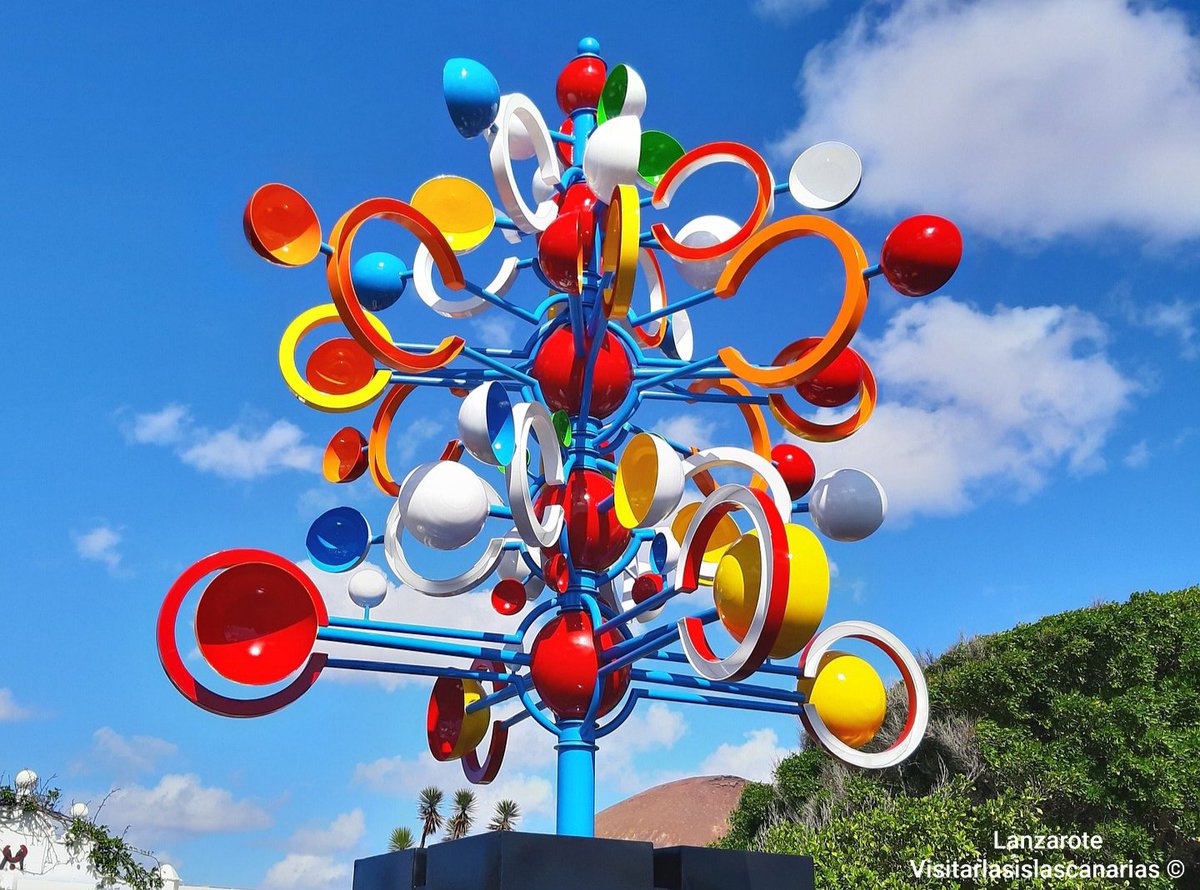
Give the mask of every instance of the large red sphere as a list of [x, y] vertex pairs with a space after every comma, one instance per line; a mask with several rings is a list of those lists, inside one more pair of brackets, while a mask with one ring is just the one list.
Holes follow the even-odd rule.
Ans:
[[[584, 369], [589, 342], [584, 338], [584, 355], [577, 354], [572, 330], [568, 324], [554, 331], [543, 343], [534, 359], [532, 374], [540, 383], [545, 400], [552, 410], [564, 410], [576, 416], [581, 409]], [[616, 410], [628, 395], [633, 381], [633, 369], [628, 354], [616, 336], [606, 330], [594, 367], [591, 400], [588, 410], [589, 415], [596, 418], [604, 418]]]
[[886, 238], [881, 253], [880, 265], [890, 284], [901, 294], [912, 297], [924, 296], [942, 287], [956, 271], [962, 256], [962, 237], [956, 226], [948, 220], [934, 215], [918, 215], [905, 220], [898, 224]]
[[797, 500], [809, 492], [815, 482], [815, 465], [808, 453], [798, 446], [791, 444], [781, 444], [774, 447], [771, 452], [771, 460], [783, 479], [792, 500]]
[[[821, 407], [840, 407], [857, 397], [862, 383], [863, 375], [861, 358], [848, 346], [840, 352], [828, 366], [811, 379], [796, 385], [795, 389], [808, 403]], [[804, 355], [820, 342], [819, 338], [807, 338], [798, 344], [801, 348], [798, 356]]]
[[606, 65], [601, 59], [595, 56], [586, 55], [577, 57], [567, 64], [560, 74], [556, 86], [556, 98], [561, 109], [568, 114], [582, 108], [597, 108], [607, 77]]
[[581, 292], [581, 280], [586, 260], [585, 250], [590, 251], [590, 239], [587, 234], [593, 229], [591, 212], [561, 212], [537, 238], [538, 264], [546, 278], [554, 287], [563, 292], [577, 294]]
[[[631, 540], [631, 532], [620, 524], [613, 508], [602, 512], [597, 508], [601, 502], [613, 496], [614, 482], [596, 470], [582, 468], [571, 471], [564, 486], [546, 486], [534, 501], [535, 512], [541, 519], [548, 505], [558, 504], [564, 506], [571, 562], [578, 569], [602, 571], [610, 567], [624, 552]], [[542, 549], [543, 560], [548, 563], [561, 552], [558, 545]]]
[[[531, 654], [531, 674], [534, 687], [542, 701], [560, 718], [579, 719], [585, 715], [598, 679], [599, 662], [593, 626], [587, 611], [573, 611], [560, 614], [545, 625], [535, 638]], [[607, 714], [620, 702], [630, 682], [630, 668], [626, 667], [605, 677], [597, 717]], [[616, 631], [608, 631], [601, 638], [602, 645], [609, 646], [621, 640]]]

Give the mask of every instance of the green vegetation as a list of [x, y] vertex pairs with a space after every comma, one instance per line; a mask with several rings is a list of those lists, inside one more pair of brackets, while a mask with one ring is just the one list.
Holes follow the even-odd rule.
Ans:
[[[466, 836], [474, 826], [475, 818], [476, 794], [468, 789], [460, 789], [454, 793], [453, 811], [448, 818], [443, 815], [441, 808], [445, 798], [444, 792], [436, 786], [428, 786], [420, 792], [418, 800], [418, 819], [421, 825], [419, 846], [423, 848], [428, 837], [435, 834], [444, 826], [446, 830], [442, 840], [455, 840]], [[514, 831], [520, 818], [520, 808], [514, 800], [503, 799], [496, 802], [493, 815], [487, 827], [489, 831]], [[388, 852], [396, 852], [414, 847], [415, 836], [409, 828], [402, 826], [394, 828], [389, 838]]]
[[60, 832], [68, 848], [83, 853], [98, 887], [105, 888], [123, 884], [134, 890], [159, 890], [163, 885], [158, 867], [146, 868], [140, 860], [153, 858], [152, 854], [129, 845], [123, 838], [110, 833], [108, 829], [84, 816], [74, 816], [61, 810], [61, 793], [59, 789], [41, 785], [27, 789], [19, 789], [12, 784], [0, 783], [0, 811], [30, 817], [39, 817]]
[[[812, 746], [780, 762], [772, 784], [747, 785], [721, 847], [814, 856], [818, 886], [845, 888], [909, 888], [928, 883], [946, 887], [1077, 888], [1173, 888], [1180, 885], [1166, 876], [1119, 879], [1010, 877], [993, 880], [916, 878], [909, 861], [972, 862], [985, 857], [992, 863], [1099, 864], [1183, 862], [1188, 882], [1200, 879], [1200, 587], [1167, 594], [1137, 593], [1128, 602], [1099, 604], [958, 644], [927, 667], [933, 718], [925, 741], [912, 758], [895, 768], [874, 773], [845, 767]], [[993, 836], [1086, 833], [1103, 837], [1101, 850], [994, 850]], [[889, 718], [873, 747], [886, 745], [903, 724], [903, 690], [889, 692]]]

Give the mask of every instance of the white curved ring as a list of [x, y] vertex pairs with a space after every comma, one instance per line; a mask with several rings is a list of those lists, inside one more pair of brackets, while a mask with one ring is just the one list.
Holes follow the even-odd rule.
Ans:
[[[780, 514], [785, 520], [792, 515], [791, 500], [786, 484], [777, 469], [768, 461], [756, 453], [749, 450], [730, 446], [721, 446], [706, 449], [683, 459], [686, 479], [690, 479], [698, 473], [722, 466], [731, 466], [749, 469], [764, 480]], [[683, 546], [682, 550], [686, 553], [687, 547]]]
[[547, 505], [543, 519], [539, 521], [534, 510], [528, 473], [528, 447], [530, 434], [534, 436], [541, 452], [542, 468], [546, 485], [562, 485], [565, 481], [564, 466], [556, 431], [549, 410], [541, 403], [522, 402], [513, 407], [514, 456], [507, 473], [507, 492], [514, 525], [524, 541], [531, 547], [551, 547], [558, 542], [566, 514], [562, 505]]
[[[429, 596], [446, 597], [457, 595], [472, 589], [496, 569], [503, 554], [504, 537], [492, 538], [485, 551], [471, 568], [456, 576], [445, 579], [431, 579], [421, 575], [412, 568], [404, 555], [402, 546], [403, 524], [399, 498], [396, 499], [387, 518], [384, 537], [385, 555], [390, 568], [401, 581], [421, 593]], [[483, 482], [489, 503], [495, 506], [502, 506], [503, 502], [497, 492], [487, 483]]]
[[[696, 622], [695, 618], [681, 619], [678, 623], [679, 635], [684, 653], [694, 670], [705, 679], [718, 682], [741, 680], [755, 672], [766, 658], [775, 640], [762, 640], [767, 621], [774, 578], [774, 562], [771, 547], [771, 527], [765, 508], [752, 491], [744, 485], [728, 484], [719, 487], [703, 501], [690, 522], [681, 547], [685, 561], [696, 541], [696, 534], [707, 513], [720, 505], [731, 503], [744, 510], [751, 520], [755, 529], [761, 569], [755, 608], [746, 634], [732, 654], [714, 661], [697, 648], [688, 629], [688, 622]], [[701, 547], [708, 542], [700, 541]]]
[[897, 637], [882, 627], [864, 621], [850, 620], [832, 625], [814, 637], [800, 655], [800, 667], [804, 678], [813, 679], [817, 676], [822, 658], [839, 641], [850, 638], [872, 643], [887, 655], [900, 672], [908, 694], [908, 717], [905, 727], [892, 746], [881, 752], [868, 753], [854, 749], [835, 737], [822, 721], [814, 705], [805, 704], [801, 719], [806, 728], [823, 748], [842, 761], [861, 768], [880, 769], [896, 765], [911, 755], [923, 739], [929, 720], [928, 690], [921, 668], [913, 655]]
[[536, 210], [529, 207], [518, 186], [513, 169], [510, 139], [510, 118], [515, 116], [524, 128], [538, 161], [538, 175], [547, 186], [560, 182], [562, 171], [556, 148], [541, 113], [529, 98], [519, 93], [502, 96], [495, 123], [486, 136], [490, 140], [489, 157], [492, 171], [501, 203], [520, 231], [530, 234], [544, 230], [557, 216], [558, 207], [550, 197], [538, 203]]
[[[473, 296], [461, 299], [450, 299], [441, 294], [434, 283], [434, 261], [428, 248], [423, 244], [418, 246], [413, 265], [413, 284], [421, 300], [431, 309], [444, 317], [453, 318], [469, 318], [491, 308], [492, 304], [481, 297]], [[518, 259], [510, 256], [503, 261], [495, 277], [484, 289], [500, 297], [504, 297], [514, 284], [519, 272]]]

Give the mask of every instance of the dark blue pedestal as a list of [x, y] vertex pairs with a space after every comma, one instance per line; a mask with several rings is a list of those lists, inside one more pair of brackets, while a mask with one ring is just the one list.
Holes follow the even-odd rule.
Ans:
[[656, 849], [645, 842], [508, 832], [493, 832], [435, 845], [425, 850], [411, 850], [358, 860], [355, 864], [353, 890], [814, 890], [811, 858], [687, 847]]

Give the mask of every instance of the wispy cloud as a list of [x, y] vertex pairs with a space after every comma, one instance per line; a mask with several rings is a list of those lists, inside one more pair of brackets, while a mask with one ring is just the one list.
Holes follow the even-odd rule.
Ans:
[[175, 755], [179, 748], [174, 744], [158, 737], [142, 736], [125, 737], [110, 727], [104, 726], [94, 732], [91, 763], [102, 762], [112, 769], [119, 775], [125, 775], [150, 772], [156, 769], [161, 761]]
[[122, 539], [121, 532], [107, 524], [101, 524], [88, 531], [80, 533], [71, 533], [78, 556], [85, 560], [98, 562], [106, 566], [110, 573], [116, 573], [123, 559], [119, 549]]
[[744, 733], [745, 742], [738, 744], [723, 743], [702, 762], [700, 772], [705, 775], [732, 775], [758, 782], [767, 782], [771, 780], [775, 765], [792, 751], [780, 745], [776, 732], [769, 728], [760, 728]]
[[107, 824], [120, 827], [131, 824], [141, 838], [150, 838], [248, 831], [269, 828], [273, 820], [261, 806], [250, 800], [238, 799], [227, 789], [204, 785], [196, 774], [166, 774], [153, 788], [136, 784], [115, 790], [108, 799], [104, 812]]
[[27, 719], [32, 715], [32, 710], [18, 703], [12, 690], [8, 688], [0, 688], [0, 723], [9, 722], [15, 722]]
[[303, 431], [290, 421], [277, 420], [265, 426], [239, 423], [220, 429], [214, 429], [194, 423], [189, 407], [172, 403], [155, 412], [138, 414], [123, 427], [127, 440], [133, 443], [172, 447], [182, 462], [198, 470], [229, 479], [250, 480], [288, 470], [316, 472], [319, 467], [322, 449], [307, 442]]
[[758, 15], [766, 19], [781, 22], [792, 22], [828, 5], [829, 0], [752, 0], [751, 9]]

